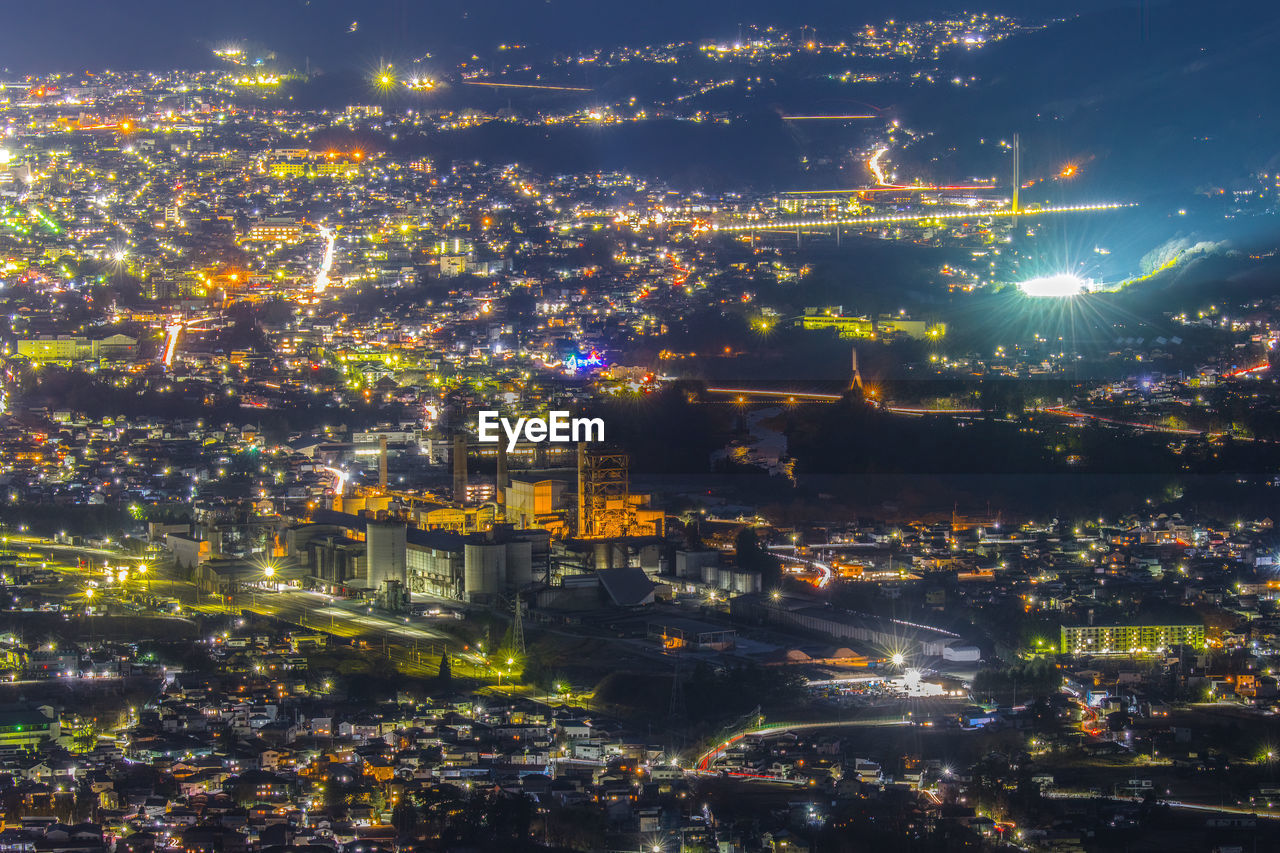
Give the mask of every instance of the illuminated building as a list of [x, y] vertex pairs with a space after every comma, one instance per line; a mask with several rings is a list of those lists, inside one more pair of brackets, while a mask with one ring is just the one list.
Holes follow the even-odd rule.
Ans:
[[77, 336], [59, 336], [55, 338], [19, 339], [16, 343], [17, 354], [38, 362], [47, 363], [70, 364], [74, 362], [95, 359], [97, 355], [96, 342]]
[[335, 162], [325, 162], [316, 164], [309, 173], [315, 177], [331, 177], [354, 178], [359, 174], [359, 168], [356, 163], [349, 161], [339, 161]]
[[897, 334], [920, 340], [944, 337], [946, 329], [944, 324], [933, 324], [896, 315], [882, 315], [874, 319], [863, 316], [848, 316], [841, 314], [839, 307], [821, 309], [817, 308], [806, 308], [805, 313], [797, 322], [806, 330], [834, 329], [842, 339], [871, 339]]
[[361, 589], [375, 592], [385, 590], [389, 584], [412, 592], [485, 603], [514, 589], [522, 589], [534, 580], [535, 568], [545, 566], [551, 537], [543, 530], [516, 530], [507, 525], [490, 525], [482, 532], [465, 533], [441, 528], [425, 529], [397, 520], [380, 521], [363, 515], [317, 510], [312, 523], [298, 525], [286, 531], [287, 556], [298, 560], [313, 582], [331, 593]]
[[1201, 624], [1161, 625], [1062, 626], [1060, 633], [1060, 652], [1068, 654], [1110, 654], [1157, 653], [1177, 645], [1186, 645], [1199, 648], [1205, 646], [1205, 627]]
[[271, 161], [267, 167], [268, 173], [274, 178], [314, 178], [331, 177], [353, 179], [360, 174], [360, 162], [365, 157], [361, 151], [315, 153], [302, 149], [279, 149], [272, 152]]
[[7, 751], [18, 749], [30, 749], [36, 747], [45, 739], [56, 740], [60, 733], [60, 721], [57, 712], [48, 706], [17, 708], [0, 711], [0, 749]]
[[558, 511], [563, 505], [562, 496], [567, 484], [562, 480], [544, 479], [535, 481], [513, 476], [505, 492], [505, 506], [507, 519], [521, 528], [547, 524], [556, 520]]
[[439, 259], [439, 266], [441, 275], [448, 277], [454, 277], [459, 276], [465, 273], [468, 259], [466, 255], [458, 255], [451, 254], [447, 255], [441, 255]]
[[79, 336], [61, 335], [54, 337], [26, 338], [16, 341], [16, 353], [38, 363], [52, 363], [66, 365], [84, 361], [94, 361], [102, 358], [131, 357], [138, 341], [125, 335], [116, 334], [102, 340], [94, 340]]
[[246, 236], [248, 240], [258, 242], [295, 243], [301, 240], [303, 232], [302, 225], [292, 218], [288, 217], [266, 217], [252, 223]]
[[272, 176], [277, 178], [294, 177], [301, 177], [306, 175], [308, 168], [306, 163], [302, 162], [285, 162], [281, 163], [274, 163], [269, 167], [269, 171]]

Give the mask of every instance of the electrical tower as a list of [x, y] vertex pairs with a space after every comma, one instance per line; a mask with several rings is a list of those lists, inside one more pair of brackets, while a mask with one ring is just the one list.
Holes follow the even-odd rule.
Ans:
[[523, 617], [524, 603], [518, 592], [514, 602], [514, 618], [512, 643], [516, 654], [521, 657], [525, 657], [526, 649], [525, 636], [523, 622]]

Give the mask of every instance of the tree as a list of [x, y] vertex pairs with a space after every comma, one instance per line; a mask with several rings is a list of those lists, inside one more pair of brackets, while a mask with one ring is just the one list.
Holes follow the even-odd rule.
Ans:
[[694, 518], [689, 521], [684, 527], [685, 548], [694, 551], [701, 550], [705, 548], [698, 519]]
[[540, 655], [536, 653], [528, 654], [522, 669], [521, 679], [524, 684], [535, 686], [544, 687], [549, 679], [549, 673]]
[[390, 822], [401, 837], [413, 837], [419, 825], [419, 814], [417, 808], [410, 802], [401, 802], [394, 807], [392, 812]]
[[761, 573], [762, 587], [771, 588], [780, 584], [782, 575], [778, 559], [766, 551], [761, 545], [755, 530], [746, 526], [737, 535], [735, 543], [735, 561], [740, 568]]
[[451, 684], [451, 662], [448, 653], [444, 652], [442, 655], [437, 677], [438, 686], [448, 688]]
[[603, 813], [596, 809], [583, 806], [570, 806], [551, 809], [544, 817], [546, 838], [551, 844], [578, 850], [595, 850], [604, 849], [606, 845], [607, 824]]

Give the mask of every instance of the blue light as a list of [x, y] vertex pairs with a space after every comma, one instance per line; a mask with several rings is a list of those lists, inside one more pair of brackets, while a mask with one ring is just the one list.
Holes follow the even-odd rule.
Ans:
[[565, 359], [564, 364], [567, 369], [574, 372], [586, 372], [604, 367], [605, 361], [601, 354], [592, 348], [589, 354], [584, 355], [578, 354], [572, 354]]

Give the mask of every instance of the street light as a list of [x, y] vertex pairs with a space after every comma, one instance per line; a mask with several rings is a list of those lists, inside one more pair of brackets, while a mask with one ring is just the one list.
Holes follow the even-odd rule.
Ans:
[[[94, 588], [88, 587], [85, 591], [86, 604], [85, 615], [87, 617], [91, 615], [89, 610], [96, 592]], [[93, 624], [91, 620], [89, 621], [90, 637], [91, 644], [93, 640]]]

